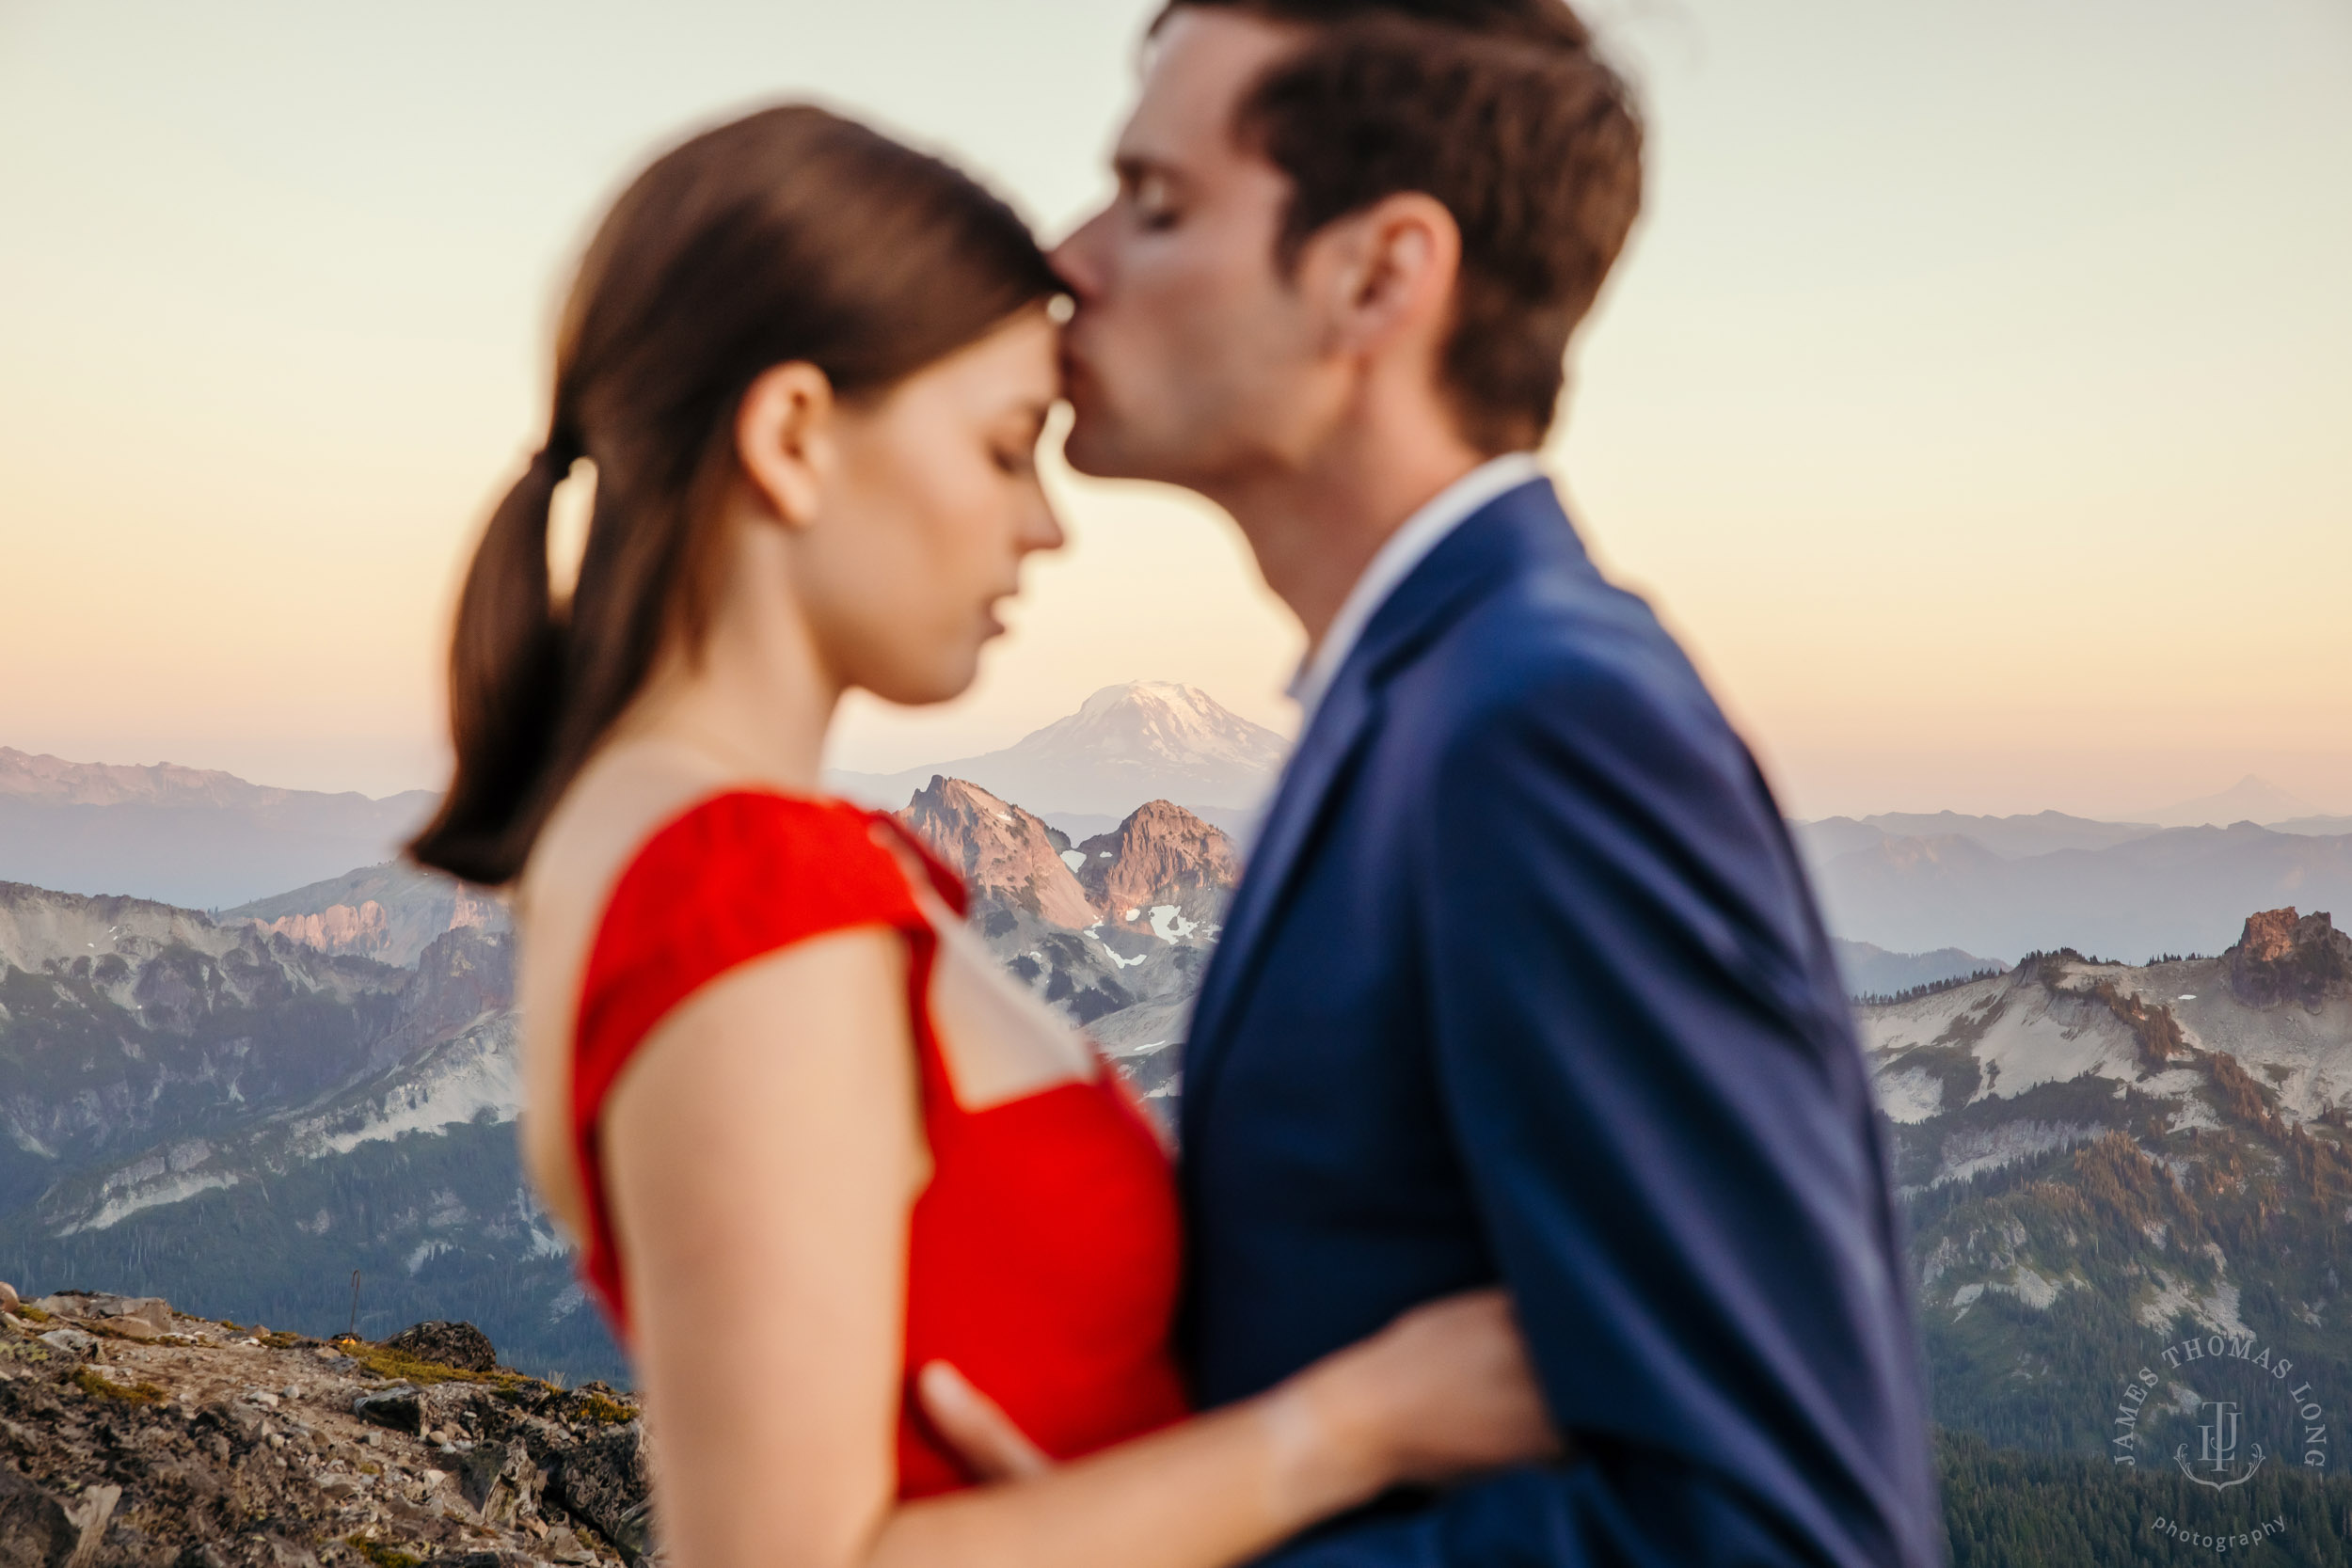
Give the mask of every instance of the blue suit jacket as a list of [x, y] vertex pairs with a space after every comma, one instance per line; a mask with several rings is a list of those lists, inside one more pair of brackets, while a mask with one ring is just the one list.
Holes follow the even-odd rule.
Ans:
[[1941, 1560], [1917, 1354], [1873, 1101], [1828, 946], [1776, 808], [1750, 756], [1647, 606], [1597, 575], [1546, 482], [1500, 498], [1445, 538], [1377, 612], [1302, 738], [1265, 822], [1200, 994], [1187, 1052], [1182, 1121], [1190, 1256], [1181, 1342], [1205, 1405], [1248, 1397], [1433, 1296], [1502, 1280], [1512, 1289], [1551, 1411], [1586, 1455], [1339, 1522], [1277, 1555], [1284, 1568], [1574, 1564], [1931, 1564]]

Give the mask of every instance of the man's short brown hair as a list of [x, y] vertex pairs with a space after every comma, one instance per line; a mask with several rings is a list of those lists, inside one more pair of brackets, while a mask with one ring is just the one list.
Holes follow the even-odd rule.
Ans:
[[1439, 373], [1471, 443], [1489, 453], [1534, 446], [1551, 426], [1564, 383], [1566, 345], [1621, 250], [1640, 205], [1642, 130], [1628, 88], [1594, 51], [1589, 31], [1564, 0], [1171, 0], [1161, 19], [1182, 8], [1234, 10], [1314, 30], [1310, 41], [1272, 68], [1239, 105], [1234, 132], [1283, 171], [1295, 186], [1278, 253], [1286, 269], [1311, 237], [1330, 223], [1400, 192], [1422, 192], [1445, 205], [1460, 229], [1464, 252], [1452, 331]]

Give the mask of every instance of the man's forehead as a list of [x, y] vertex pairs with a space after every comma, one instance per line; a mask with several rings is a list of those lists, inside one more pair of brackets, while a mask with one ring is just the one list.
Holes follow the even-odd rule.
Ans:
[[1141, 96], [1119, 143], [1120, 162], [1168, 170], [1232, 149], [1230, 131], [1237, 103], [1250, 84], [1304, 38], [1301, 30], [1227, 8], [1179, 8], [1147, 42]]

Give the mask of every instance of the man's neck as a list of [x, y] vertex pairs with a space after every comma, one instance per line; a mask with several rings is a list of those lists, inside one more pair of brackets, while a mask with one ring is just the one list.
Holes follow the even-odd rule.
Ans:
[[1486, 460], [1483, 454], [1460, 439], [1445, 421], [1425, 421], [1411, 430], [1383, 430], [1353, 425], [1299, 466], [1263, 468], [1218, 486], [1210, 496], [1234, 517], [1253, 551], [1263, 578], [1297, 617], [1308, 637], [1310, 654], [1321, 643], [1358, 580], [1387, 540], [1419, 510]]

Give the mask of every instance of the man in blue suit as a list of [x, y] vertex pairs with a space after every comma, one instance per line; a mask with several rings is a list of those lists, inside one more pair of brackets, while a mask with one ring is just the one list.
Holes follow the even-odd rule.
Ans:
[[1771, 794], [1689, 663], [1645, 606], [1598, 575], [1531, 454], [1553, 423], [1567, 341], [1620, 250], [1639, 204], [1640, 128], [1625, 93], [1562, 0], [1175, 0], [1152, 29], [1142, 97], [1116, 153], [1120, 193], [1057, 257], [1077, 301], [1065, 352], [1079, 469], [1184, 484], [1224, 505], [1308, 634], [1299, 746], [1263, 824], [1193, 1021], [1184, 1077], [1182, 1174], [1191, 1235], [1184, 1350], [1204, 1404], [1249, 1396], [1430, 1297], [1504, 1283], [1571, 1460], [1386, 1503], [1291, 1545], [1284, 1568], [1570, 1564], [1930, 1564], [1940, 1557], [1915, 1345], [1867, 1081], [1823, 934]]

